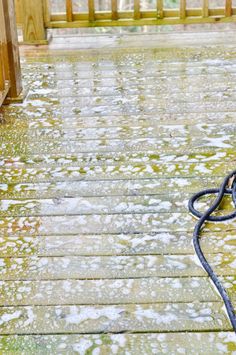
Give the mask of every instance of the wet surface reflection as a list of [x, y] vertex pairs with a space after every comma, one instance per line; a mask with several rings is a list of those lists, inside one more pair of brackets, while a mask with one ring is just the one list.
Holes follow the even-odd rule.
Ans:
[[[224, 175], [235, 168], [236, 100], [236, 54], [233, 47], [226, 50], [216, 46], [208, 48], [145, 50], [113, 50], [91, 54], [83, 51], [75, 55], [47, 55], [39, 48], [37, 57], [29, 53], [22, 62], [25, 84], [30, 90], [24, 104], [4, 107], [0, 113], [0, 217], [0, 335], [0, 348], [15, 353], [68, 353], [93, 354], [106, 353], [135, 354], [141, 351], [145, 353], [185, 353], [194, 354], [196, 349], [201, 353], [215, 354], [230, 353], [236, 350], [232, 330], [221, 301], [195, 257], [191, 242], [191, 234], [195, 221], [187, 212], [187, 202], [192, 193], [204, 188], [218, 185]], [[236, 221], [207, 225], [202, 240], [202, 245], [212, 266], [220, 276], [235, 305]], [[217, 213], [233, 209], [232, 203], [227, 198]], [[197, 206], [203, 212], [210, 200], [204, 197]], [[15, 334], [25, 334], [16, 339]]]

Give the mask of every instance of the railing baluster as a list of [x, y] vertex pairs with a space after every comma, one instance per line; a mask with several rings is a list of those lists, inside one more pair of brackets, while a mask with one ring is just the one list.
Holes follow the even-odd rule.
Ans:
[[95, 20], [95, 9], [94, 0], [88, 0], [88, 4], [89, 16], [89, 21], [91, 21], [91, 22]]
[[[18, 5], [20, 1], [25, 5], [22, 8], [26, 18], [24, 28], [31, 29], [29, 34], [25, 33], [29, 42], [29, 37], [32, 38], [31, 42], [35, 42], [43, 36], [43, 32], [45, 28], [61, 28], [72, 27], [69, 23], [74, 20], [73, 27], [111, 26], [133, 26], [135, 24], [140, 25], [183, 24], [212, 23], [214, 20], [220, 22], [234, 22], [235, 20], [233, 4], [233, 0], [222, 0], [223, 5], [219, 8], [215, 6], [209, 6], [210, 0], [200, 0], [200, 6], [188, 7], [187, 0], [179, 0], [179, 6], [171, 9], [165, 8], [165, 0], [153, 0], [155, 4], [153, 9], [146, 11], [142, 11], [142, 5], [141, 0], [129, 0], [133, 5], [133, 10], [129, 9], [119, 10], [119, 1], [123, 4], [123, 0], [108, 0], [110, 5], [110, 11], [103, 11], [103, 9], [96, 12], [95, 0], [84, 0], [88, 7], [87, 13], [73, 11], [73, 0], [65, 0], [67, 5], [66, 12], [60, 13], [50, 13], [49, 10], [43, 12], [43, 23], [40, 12], [41, 4], [47, 4], [50, 0], [15, 0]], [[44, 5], [45, 8], [48, 9], [48, 5]], [[35, 34], [36, 30], [41, 34]], [[159, 21], [164, 18], [166, 21]]]
[[112, 0], [111, 7], [112, 5], [112, 20], [117, 20], [118, 18], [118, 7], [117, 0]]
[[163, 18], [163, 0], [157, 0], [157, 18]]
[[186, 15], [186, 0], [180, 0], [180, 6], [179, 15], [180, 19], [185, 19]]
[[72, 0], [66, 0], [66, 17], [68, 22], [72, 22], [73, 20], [73, 9]]
[[232, 0], [226, 0], [225, 3], [225, 15], [226, 17], [230, 17], [232, 14]]
[[140, 19], [141, 16], [140, 11], [140, 0], [134, 0], [134, 19], [136, 20]]
[[202, 7], [202, 17], [203, 17], [205, 18], [209, 16], [209, 0], [203, 0]]

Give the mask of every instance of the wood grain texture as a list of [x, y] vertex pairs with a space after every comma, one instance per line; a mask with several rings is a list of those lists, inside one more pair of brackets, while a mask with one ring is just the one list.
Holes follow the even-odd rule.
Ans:
[[119, 16], [118, 15], [118, 4], [117, 0], [112, 0], [111, 5], [112, 16], [112, 20], [118, 20]]
[[[157, 330], [162, 332], [173, 331], [176, 327], [183, 332], [187, 330], [191, 327], [192, 331], [206, 331], [213, 330], [230, 331], [231, 329], [228, 319], [222, 307], [220, 302], [208, 303], [199, 303], [194, 304], [187, 303], [142, 305], [96, 306], [47, 306], [43, 307], [39, 306], [31, 307], [2, 307], [0, 310], [0, 316], [3, 320], [0, 332], [2, 335], [19, 334], [53, 334], [76, 333], [87, 334], [92, 333], [97, 334], [102, 333], [143, 332], [156, 332]], [[5, 319], [11, 319], [6, 322]]]
[[186, 0], [180, 0], [180, 4], [179, 17], [181, 19], [185, 19], [186, 15]]
[[88, 18], [90, 22], [93, 22], [95, 19], [95, 5], [94, 0], [88, 0], [88, 14], [89, 12]]
[[[163, 4], [162, 0], [157, 0], [157, 8], [149, 10], [140, 10], [140, 0], [134, 0], [134, 10], [124, 11], [118, 11], [118, 13], [110, 11], [102, 11], [96, 12], [89, 10], [88, 13], [74, 13], [74, 21], [67, 21], [66, 13], [60, 14], [52, 13], [51, 18], [51, 22], [47, 24], [47, 27], [52, 28], [76, 28], [85, 27], [134, 26], [157, 25], [193, 24], [227, 22], [235, 22], [236, 9], [232, 7], [232, 3], [227, 0], [226, 6], [208, 9], [207, 0], [203, 0], [203, 5], [200, 7], [186, 9], [186, 0], [181, 0], [179, 9], [163, 9]], [[92, 9], [92, 0], [89, 0], [89, 9]]]
[[[57, 304], [66, 305], [70, 304], [81, 305], [91, 305], [98, 304], [102, 305], [127, 304], [132, 304], [136, 303], [145, 304], [159, 303], [194, 302], [216, 302], [220, 300], [218, 295], [216, 294], [206, 278], [200, 277], [195, 277], [191, 278], [155, 278], [123, 279], [118, 280], [114, 279], [106, 280], [68, 280], [26, 281], [6, 281], [0, 282], [0, 306], [10, 306], [59, 305]], [[183, 295], [182, 288], [190, 290]]]
[[163, 18], [164, 13], [163, 12], [163, 0], [157, 0], [157, 18], [161, 18], [159, 19]]
[[146, 333], [142, 334], [94, 334], [86, 335], [74, 334], [54, 335], [26, 335], [18, 336], [12, 335], [4, 336], [0, 336], [0, 349], [6, 351], [12, 351], [17, 355], [21, 355], [23, 351], [32, 352], [36, 355], [56, 353], [55, 354], [61, 353], [63, 346], [63, 351], [68, 354], [73, 349], [78, 352], [83, 352], [85, 342], [87, 345], [87, 351], [91, 351], [103, 352], [110, 355], [115, 349], [120, 353], [128, 352], [132, 355], [144, 353], [148, 354], [154, 351], [160, 354], [164, 352], [171, 354], [175, 353], [177, 349], [186, 349], [189, 354], [194, 355], [197, 348], [200, 353], [204, 353], [218, 355], [222, 355], [222, 348], [229, 353], [236, 350], [234, 332], [220, 332], [190, 332], [170, 333], [150, 334]]
[[73, 7], [72, 0], [66, 0], [66, 13], [67, 21], [71, 22], [72, 20], [73, 22]]
[[208, 17], [209, 15], [209, 0], [203, 0], [202, 5], [202, 16], [204, 17]]
[[24, 18], [23, 27], [23, 32], [24, 42], [31, 43], [37, 43], [37, 41], [45, 40], [46, 38], [46, 34], [44, 24], [44, 15], [43, 0], [40, 0], [36, 2], [32, 0], [24, 0], [23, 3]]
[[225, 16], [228, 17], [232, 16], [232, 0], [225, 0]]
[[6, 41], [5, 26], [4, 11], [3, 7], [3, 3], [1, 0], [0, 5], [0, 95], [1, 93], [0, 105], [0, 107], [4, 99], [3, 98], [4, 93], [5, 89], [6, 81], [5, 83], [6, 77], [5, 78], [6, 75], [5, 71], [6, 66], [4, 64], [5, 55], [4, 51], [6, 50]]
[[7, 51], [8, 73], [7, 78], [9, 78], [10, 86], [9, 94], [8, 94], [10, 98], [17, 98], [21, 94], [22, 90], [21, 70], [17, 33], [15, 13], [14, 4], [14, 0], [3, 1], [3, 6], [5, 21], [5, 29], [6, 37]]
[[140, 0], [134, 0], [134, 18], [135, 20], [139, 20], [141, 16], [140, 11]]

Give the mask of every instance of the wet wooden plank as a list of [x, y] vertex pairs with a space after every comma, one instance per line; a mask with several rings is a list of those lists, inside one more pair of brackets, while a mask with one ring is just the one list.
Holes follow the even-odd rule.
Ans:
[[[91, 215], [64, 216], [18, 217], [5, 217], [0, 219], [0, 236], [8, 232], [15, 234], [21, 233], [23, 235], [60, 235], [71, 234], [105, 234], [132, 233], [130, 234], [141, 233], [170, 232], [192, 232], [196, 221], [186, 210], [186, 213], [154, 213], [132, 214], [109, 214], [99, 215], [95, 214]], [[235, 230], [236, 225], [235, 220], [230, 220], [226, 224], [221, 222], [215, 223], [207, 223], [204, 230], [214, 232]]]
[[[195, 125], [181, 124], [174, 122], [163, 124], [154, 119], [151, 120], [143, 118], [139, 125], [131, 122], [126, 122], [126, 125], [114, 125], [111, 127], [80, 127], [74, 129], [62, 128], [56, 126], [51, 128], [42, 128], [36, 129], [32, 128], [30, 138], [28, 135], [28, 130], [29, 128], [27, 122], [21, 122], [22, 124], [21, 128], [17, 131], [11, 126], [0, 127], [1, 141], [2, 143], [13, 139], [15, 144], [21, 139], [27, 140], [28, 144], [42, 140], [46, 142], [57, 139], [61, 142], [71, 140], [89, 140], [104, 139], [109, 140], [118, 139], [151, 138], [165, 139], [166, 138], [182, 137], [191, 140], [191, 137], [215, 137], [213, 136], [221, 137], [225, 135], [234, 135], [236, 130], [236, 125], [233, 123], [222, 123], [219, 130], [219, 124], [201, 124]], [[201, 149], [199, 149], [198, 154], [201, 154]], [[41, 159], [39, 155], [37, 159]]]
[[186, 177], [160, 178], [116, 180], [101, 180], [95, 181], [91, 180], [81, 181], [71, 180], [69, 184], [65, 181], [37, 183], [0, 183], [0, 199], [24, 199], [59, 198], [81, 196], [81, 197], [112, 196], [126, 196], [157, 195], [162, 194], [163, 190], [168, 192], [168, 188], [173, 194], [185, 191], [192, 195], [193, 193], [206, 188], [220, 186], [224, 176], [216, 176], [212, 177], [191, 177], [193, 178]]
[[193, 163], [205, 163], [203, 162], [215, 163], [222, 159], [226, 162], [230, 162], [234, 161], [235, 155], [234, 150], [230, 148], [222, 150], [207, 149], [203, 147], [201, 152], [200, 148], [197, 152], [188, 153], [183, 151], [179, 153], [174, 152], [171, 154], [152, 151], [144, 152], [146, 151], [128, 152], [105, 152], [97, 153], [93, 152], [68, 154], [70, 153], [46, 154], [29, 154], [13, 156], [7, 155], [0, 155], [0, 163], [6, 167], [19, 168], [29, 168], [58, 167], [67, 166], [69, 167], [76, 164], [81, 167], [87, 167], [91, 165], [117, 165], [130, 163], [131, 164], [142, 164], [146, 163], [151, 164], [176, 163], [176, 164], [184, 162]]
[[[231, 82], [229, 76], [224, 78], [222, 74], [230, 74], [234, 75], [236, 71], [235, 64], [235, 59], [232, 52], [228, 48], [228, 58], [222, 59], [223, 53], [219, 52], [220, 67], [217, 63], [216, 58], [212, 58], [209, 51], [209, 58], [201, 58], [201, 52], [199, 51], [199, 59], [197, 58], [191, 62], [180, 55], [179, 60], [170, 58], [171, 54], [171, 50], [166, 49], [161, 53], [156, 53], [147, 49], [144, 51], [137, 52], [134, 48], [132, 60], [132, 63], [126, 61], [130, 54], [124, 50], [120, 55], [116, 53], [117, 63], [114, 64], [113, 58], [108, 56], [104, 52], [104, 58], [97, 58], [99, 57], [89, 58], [88, 52], [86, 58], [79, 55], [71, 56], [68, 61], [67, 56], [63, 62], [63, 57], [56, 56], [53, 62], [53, 57], [46, 59], [38, 56], [33, 58], [25, 58], [23, 65], [23, 72], [25, 77], [33, 83], [32, 76], [28, 73], [33, 72], [37, 78], [42, 79], [42, 83], [49, 83], [50, 79], [54, 82], [64, 79], [66, 84], [68, 79], [72, 80], [83, 79], [91, 80], [92, 76], [95, 76], [96, 83], [112, 77], [112, 74], [132, 86], [135, 84], [130, 81], [132, 75], [136, 78], [143, 81], [144, 85], [150, 85], [154, 80], [150, 82], [146, 82], [142, 76], [145, 74], [156, 79], [160, 74], [161, 78], [166, 74], [167, 81], [170, 82], [169, 76], [174, 76], [179, 82], [181, 75], [184, 81], [195, 80], [201, 80], [208, 75], [212, 81], [215, 76], [218, 81], [224, 81]], [[163, 59], [160, 57], [166, 53], [169, 58]], [[92, 45], [95, 43], [88, 40], [88, 44]], [[48, 73], [48, 76], [43, 75], [46, 69]], [[68, 46], [71, 38], [67, 38]], [[166, 85], [161, 81], [158, 85]], [[80, 42], [76, 39], [76, 43]], [[197, 91], [201, 91], [199, 87]]]
[[7, 351], [12, 351], [17, 355], [21, 355], [23, 351], [34, 352], [34, 354], [39, 355], [43, 353], [50, 354], [53, 352], [57, 353], [61, 353], [63, 348], [64, 353], [75, 352], [83, 352], [86, 343], [87, 351], [99, 351], [107, 353], [112, 353], [116, 348], [118, 353], [122, 354], [128, 351], [132, 355], [143, 352], [148, 353], [156, 352], [162, 354], [164, 350], [168, 353], [174, 353], [177, 349], [181, 349], [192, 355], [196, 354], [196, 348], [200, 352], [209, 354], [222, 355], [222, 349], [229, 353], [236, 350], [235, 340], [235, 336], [233, 332], [220, 332], [211, 332], [207, 333], [201, 332], [196, 333], [192, 332], [184, 333], [168, 333], [152, 334], [148, 333], [140, 334], [115, 334], [111, 335], [107, 334], [86, 335], [74, 334], [52, 335], [37, 335], [29, 336], [25, 335], [19, 336], [0, 336], [0, 349]]
[[184, 197], [180, 195], [174, 196], [151, 195], [152, 197], [148, 196], [120, 197], [113, 197], [83, 198], [75, 198], [30, 200], [1, 200], [0, 205], [0, 216], [32, 216], [55, 215], [68, 215], [89, 214], [124, 213], [145, 213], [149, 212], [153, 213], [158, 212], [186, 212], [189, 195]]
[[135, 152], [140, 153], [154, 155], [165, 155], [176, 154], [180, 156], [193, 154], [210, 153], [221, 150], [221, 154], [225, 154], [229, 151], [231, 154], [235, 146], [234, 140], [235, 136], [234, 128], [223, 130], [212, 134], [208, 129], [208, 135], [200, 134], [201, 125], [197, 134], [191, 134], [191, 131], [184, 134], [172, 134], [173, 126], [161, 135], [155, 135], [155, 132], [142, 130], [140, 136], [136, 134], [127, 134], [127, 136], [110, 137], [105, 135], [97, 136], [91, 138], [80, 136], [76, 137], [76, 133], [71, 137], [60, 137], [60, 133], [56, 131], [54, 139], [49, 136], [43, 138], [42, 133], [37, 137], [32, 137], [32, 139], [20, 140], [21, 135], [13, 134], [14, 144], [8, 141], [7, 132], [5, 137], [3, 136], [0, 147], [3, 149], [6, 156], [13, 155], [39, 155], [61, 155], [65, 154], [73, 156], [83, 153], [91, 153], [98, 155], [102, 153], [116, 152], [121, 154], [125, 152], [131, 154]]
[[49, 127], [52, 127], [60, 129], [66, 129], [86, 127], [100, 127], [117, 126], [122, 125], [127, 126], [137, 123], [140, 125], [146, 124], [153, 125], [158, 125], [162, 123], [167, 123], [171, 125], [181, 124], [188, 125], [195, 125], [197, 119], [199, 124], [203, 125], [212, 123], [216, 124], [233, 123], [236, 117], [236, 113], [232, 111], [230, 112], [205, 112], [200, 114], [198, 113], [165, 113], [152, 115], [148, 114], [138, 114], [136, 115], [132, 114], [128, 115], [124, 114], [116, 115], [112, 114], [108, 116], [106, 115], [100, 115], [96, 114], [92, 116], [80, 116], [72, 114], [72, 115], [57, 113], [57, 116], [51, 114], [49, 110], [43, 109], [42, 114], [41, 112], [42, 108], [37, 110], [28, 109], [22, 110], [23, 109], [9, 107], [7, 111], [4, 111], [4, 127], [9, 127], [13, 128], [13, 126], [21, 129], [30, 126], [31, 129], [41, 129]]
[[[173, 277], [189, 277], [206, 276], [206, 272], [202, 269], [196, 256], [192, 255], [125, 255], [123, 256], [77, 256], [55, 257], [45, 257], [31, 256], [23, 258], [2, 258], [0, 267], [1, 271], [0, 280], [45, 280], [86, 279], [123, 279], [151, 277], [160, 277], [164, 278]], [[227, 253], [225, 254], [219, 253], [217, 254], [206, 254], [207, 259], [217, 274], [221, 276], [235, 276], [235, 253]]]
[[[185, 69], [204, 67], [207, 69], [215, 68], [217, 70], [224, 68], [233, 69], [236, 63], [232, 48], [228, 47], [228, 52], [222, 52], [221, 48], [217, 48], [217, 52], [221, 61], [220, 69], [216, 57], [207, 56], [206, 52], [202, 52], [195, 60], [191, 61], [183, 56], [179, 56], [178, 52], [176, 57], [171, 56], [171, 49], [165, 48], [165, 52], [159, 53], [147, 48], [143, 49], [132, 49], [132, 51], [125, 51], [116, 56], [119, 60], [115, 63], [105, 50], [105, 57], [97, 52], [95, 57], [88, 53], [86, 57], [78, 53], [71, 55], [69, 59], [66, 55], [66, 60], [62, 60], [59, 55], [52, 57], [43, 58], [43, 54], [45, 50], [39, 52], [37, 48], [38, 57], [35, 57], [33, 48], [27, 48], [25, 56], [25, 52], [22, 47], [23, 55], [23, 67], [25, 73], [33, 72], [42, 75], [42, 69], [47, 69], [49, 73], [67, 72], [68, 71], [73, 72], [74, 74], [82, 72], [101, 72], [114, 70], [131, 71], [138, 73], [142, 70], [157, 69], [161, 71], [164, 69], [170, 72], [177, 72], [181, 73]], [[158, 36], [170, 37], [174, 35], [178, 36], [175, 41], [182, 39], [188, 35], [193, 40], [192, 34], [185, 32], [181, 38], [173, 32], [168, 34], [159, 33]], [[103, 38], [99, 36], [93, 37], [88, 36], [87, 39], [89, 43], [95, 44], [99, 41], [103, 40], [107, 41], [107, 37]], [[156, 41], [157, 34], [146, 33], [144, 37], [147, 42]], [[69, 43], [78, 43], [78, 37], [74, 36], [67, 37]], [[64, 38], [57, 35], [54, 39], [54, 43], [64, 43]], [[132, 62], [125, 63], [125, 57], [133, 54]], [[139, 36], [135, 37], [131, 34], [128, 41], [137, 41]], [[227, 34], [234, 41], [234, 31], [228, 31]], [[204, 32], [201, 36], [198, 31], [198, 38], [203, 40], [207, 37]], [[225, 41], [224, 32], [218, 32], [218, 36], [222, 36]], [[216, 53], [216, 49], [212, 47], [208, 49], [210, 54], [212, 50]], [[188, 48], [190, 56], [197, 50], [192, 51]], [[139, 60], [140, 54], [143, 60], [141, 63]], [[125, 34], [121, 39], [128, 38]], [[161, 56], [166, 54], [166, 59]], [[212, 30], [211, 36], [215, 33]], [[139, 56], [136, 56], [138, 50]], [[197, 49], [201, 51], [202, 48]]]
[[0, 311], [1, 328], [0, 334], [37, 334], [84, 333], [118, 333], [126, 331], [141, 332], [163, 332], [173, 330], [177, 328], [180, 332], [188, 330], [190, 327], [194, 331], [206, 331], [213, 330], [230, 331], [231, 327], [220, 302], [212, 303], [183, 303], [167, 304], [139, 305], [99, 306], [69, 306], [43, 307], [37, 306], [33, 307], [3, 307]]
[[[76, 88], [81, 89], [91, 88], [93, 83], [99, 89], [109, 87], [116, 88], [116, 93], [118, 97], [126, 90], [128, 95], [132, 95], [132, 91], [135, 87], [132, 77], [137, 81], [136, 91], [143, 89], [149, 89], [152, 85], [155, 93], [160, 88], [160, 95], [164, 94], [163, 88], [170, 87], [170, 93], [179, 92], [182, 86], [183, 93], [188, 92], [203, 93], [209, 90], [209, 92], [218, 91], [219, 85], [227, 84], [227, 90], [234, 89], [231, 79], [235, 77], [236, 71], [235, 63], [229, 62], [227, 66], [220, 66], [216, 69], [210, 66], [204, 65], [197, 68], [192, 68], [183, 63], [180, 71], [174, 65], [171, 71], [160, 63], [159, 66], [154, 67], [150, 62], [150, 67], [146, 68], [130, 69], [125, 70], [122, 68], [117, 67], [114, 69], [100, 70], [100, 68], [91, 70], [86, 69], [82, 72], [74, 68], [69, 68], [62, 71], [56, 69], [50, 72], [50, 69], [42, 67], [41, 72], [37, 72], [33, 67], [34, 74], [41, 83], [36, 82], [28, 72], [24, 71], [24, 78], [32, 85], [31, 90], [42, 89], [37, 93], [43, 97], [48, 90], [60, 91], [62, 95], [63, 82], [66, 89], [71, 88], [71, 93], [66, 95], [72, 97], [76, 96]], [[48, 76], [43, 75], [42, 70], [48, 70]], [[172, 80], [176, 80], [176, 87], [171, 86]], [[213, 87], [209, 86], [214, 80], [216, 85]], [[144, 75], [148, 77], [148, 81], [144, 81]], [[198, 85], [201, 83], [203, 86], [201, 91]], [[222, 99], [224, 92], [218, 93]], [[97, 96], [100, 91], [96, 91], [93, 95]], [[204, 79], [208, 79], [209, 83], [204, 83]], [[86, 89], [82, 96], [86, 96]], [[77, 64], [83, 68], [82, 63]], [[159, 77], [160, 81], [156, 81]]]
[[[106, 50], [104, 47], [102, 52], [98, 51], [94, 57], [93, 52], [86, 51], [87, 56], [85, 60], [92, 60], [103, 59], [111, 56], [111, 51], [117, 55], [117, 53], [124, 55], [120, 49], [126, 50], [126, 54], [146, 53], [147, 49], [158, 48], [170, 50], [162, 53], [156, 52], [149, 54], [144, 57], [146, 60], [152, 58], [159, 58], [160, 61], [165, 59], [177, 61], [189, 60], [196, 51], [201, 53], [198, 58], [203, 59], [212, 59], [219, 58], [223, 60], [230, 58], [234, 58], [231, 44], [235, 44], [235, 35], [233, 30], [228, 30], [227, 32], [215, 30], [211, 32], [210, 36], [205, 35], [207, 32], [197, 30], [194, 32], [187, 31], [180, 36], [178, 32], [174, 31], [167, 34], [166, 32], [156, 33], [148, 33], [143, 36], [134, 36], [131, 34], [124, 34], [121, 42], [119, 35], [115, 36], [110, 41], [110, 36], [105, 37], [103, 36], [94, 38], [93, 36], [88, 36], [88, 40], [89, 44], [93, 43], [93, 48], [98, 49], [100, 45], [108, 42], [111, 46]], [[58, 61], [61, 56], [70, 57], [72, 61], [84, 58], [83, 53], [76, 53], [70, 50], [63, 37], [56, 39], [55, 44], [63, 44], [64, 49], [68, 51], [63, 53], [59, 50], [55, 51], [56, 46], [51, 46], [50, 50], [43, 50], [38, 52], [38, 56], [45, 60], [45, 55], [47, 63]], [[35, 51], [27, 48], [23, 52], [27, 59], [31, 57], [35, 62]], [[175, 56], [170, 52], [172, 48], [176, 48]], [[78, 43], [77, 38], [72, 38], [72, 43]], [[80, 42], [76, 49], [83, 48]], [[54, 52], [54, 56], [52, 57], [48, 55], [52, 52]], [[133, 43], [133, 48], [129, 45]], [[205, 49], [207, 45], [209, 48]], [[187, 46], [188, 51], [185, 50]]]
[[[213, 175], [220, 177], [224, 176], [235, 169], [235, 161], [227, 161], [227, 165], [223, 161], [218, 161], [213, 163], [209, 162], [201, 163], [186, 163], [185, 162], [164, 164], [146, 163], [107, 165], [102, 165], [78, 166], [77, 164], [68, 166], [60, 166], [51, 168], [42, 166], [43, 167], [38, 166], [34, 168], [2, 168], [0, 175], [1, 184], [20, 183], [61, 181], [90, 180], [121, 180], [159, 178], [163, 178], [167, 173], [170, 177], [177, 176], [181, 178], [192, 178], [197, 175], [204, 177], [209, 177]], [[134, 151], [137, 142], [134, 142], [133, 149]], [[64, 147], [68, 149], [68, 145]]]
[[[207, 278], [200, 278], [195, 277], [191, 278], [150, 278], [110, 280], [72, 280], [28, 281], [6, 281], [0, 282], [0, 306], [17, 306], [56, 305], [67, 305], [71, 304], [78, 305], [91, 305], [98, 304], [102, 305], [115, 304], [156, 303], [201, 302], [215, 302], [220, 300], [218, 295], [211, 285]], [[183, 294], [183, 289], [189, 290]]]
[[[13, 235], [4, 234], [0, 240], [0, 256], [3, 257], [50, 256], [97, 256], [138, 255], [154, 255], [159, 254], [189, 255], [194, 253], [192, 245], [192, 232], [152, 232], [154, 233], [122, 234], [85, 234], [46, 235], [24, 235], [24, 233]], [[209, 254], [228, 253], [235, 253], [236, 249], [236, 238], [232, 231], [220, 231], [204, 233], [201, 239], [201, 245], [205, 253]]]
[[[136, 78], [138, 83], [135, 85], [131, 82], [127, 81], [125, 82], [118, 78], [115, 83], [111, 78], [96, 79], [96, 96], [120, 96], [122, 93], [131, 96], [137, 95], [141, 90], [143, 94], [157, 94], [164, 100], [167, 96], [166, 92], [169, 92], [170, 97], [174, 96], [179, 93], [181, 98], [188, 98], [192, 93], [194, 98], [199, 95], [208, 101], [214, 93], [220, 100], [224, 99], [230, 99], [234, 94], [235, 89], [231, 81], [226, 76], [231, 76], [235, 77], [234, 73], [225, 74], [224, 80], [220, 75], [215, 77], [210, 75], [198, 75], [190, 80], [187, 75], [187, 78], [175, 77], [176, 85], [173, 87], [171, 83], [173, 79], [171, 76], [165, 80], [163, 76], [161, 87], [151, 76], [145, 83], [140, 77]], [[56, 80], [52, 77], [50, 81], [45, 81], [42, 77], [42, 82], [37, 85], [25, 75], [27, 81], [29, 81], [31, 89], [30, 91], [29, 100], [43, 97], [46, 93], [48, 98], [65, 97], [75, 98], [78, 97], [93, 97], [93, 84], [92, 79], [86, 79], [80, 78], [76, 79]], [[201, 86], [201, 91], [198, 87]], [[212, 96], [212, 101], [214, 101]]]
[[60, 106], [57, 102], [53, 104], [49, 102], [41, 102], [41, 105], [36, 109], [29, 105], [28, 110], [26, 109], [25, 114], [30, 111], [32, 115], [38, 116], [40, 111], [51, 116], [57, 116], [58, 114], [63, 117], [79, 116], [84, 117], [95, 115], [95, 116], [122, 115], [126, 114], [129, 115], [138, 115], [143, 114], [148, 115], [159, 116], [163, 113], [170, 114], [178, 114], [197, 113], [203, 115], [207, 110], [209, 113], [218, 112], [228, 113], [236, 111], [235, 101], [231, 100], [226, 100], [225, 99], [223, 109], [221, 100], [216, 101], [186, 102], [181, 103], [174, 101], [163, 100], [161, 101], [155, 98], [154, 99], [150, 98], [147, 100], [143, 100], [136, 96], [128, 100], [128, 98], [117, 99], [113, 98], [112, 100], [105, 96], [104, 99], [99, 102], [91, 102], [91, 99], [87, 98], [83, 98], [83, 103]]
[[[76, 197], [48, 199], [25, 199], [19, 200], [15, 199], [11, 200], [3, 199], [0, 202], [0, 216], [50, 216], [79, 215], [106, 214], [157, 213], [165, 213], [178, 212], [185, 213], [188, 209], [188, 202], [191, 197], [191, 195], [182, 191], [178, 193], [174, 193], [170, 190], [168, 194], [149, 195], [137, 196], [108, 196], [90, 197], [84, 198], [80, 197]], [[218, 212], [218, 215], [232, 211], [233, 206], [232, 199], [228, 196], [221, 205], [221, 211]], [[209, 196], [202, 198], [200, 202], [196, 204], [196, 207], [202, 211], [206, 210], [214, 199], [214, 195], [209, 198]]]
[[[161, 114], [162, 112], [171, 113], [196, 113], [201, 114], [206, 111], [213, 112], [229, 112], [236, 111], [236, 105], [234, 101], [226, 101], [222, 110], [222, 103], [218, 101], [219, 102], [196, 102], [192, 103], [188, 102], [184, 103], [181, 108], [179, 102], [161, 102], [157, 99], [151, 100], [143, 103], [137, 100], [129, 101], [126, 99], [122, 99], [124, 100], [119, 100], [113, 105], [106, 104], [102, 105], [95, 104], [88, 108], [88, 104], [73, 106], [64, 107], [60, 110], [63, 115], [67, 116], [75, 114], [79, 114], [82, 116], [90, 116], [94, 114], [107, 115], [120, 115], [124, 113], [131, 114], [141, 114], [142, 111], [145, 114]], [[58, 107], [56, 107], [52, 110], [52, 114], [56, 115]]]

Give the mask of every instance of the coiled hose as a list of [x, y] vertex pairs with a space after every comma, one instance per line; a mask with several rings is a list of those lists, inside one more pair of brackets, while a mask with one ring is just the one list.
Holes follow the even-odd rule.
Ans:
[[[193, 242], [196, 253], [202, 266], [208, 274], [221, 296], [224, 302], [230, 321], [236, 334], [236, 318], [233, 306], [229, 297], [226, 291], [220, 281], [218, 277], [213, 270], [206, 259], [201, 248], [200, 241], [200, 235], [203, 224], [207, 221], [220, 222], [232, 219], [236, 217], [236, 170], [228, 175], [223, 181], [220, 188], [216, 188], [206, 189], [199, 192], [192, 196], [188, 203], [189, 211], [195, 216], [199, 218], [198, 222], [195, 226], [193, 234]], [[221, 216], [211, 216], [212, 213], [217, 209], [221, 202], [225, 194], [231, 195], [235, 207], [235, 211], [227, 215]], [[203, 196], [209, 194], [218, 194], [215, 199], [213, 203], [206, 212], [202, 213], [195, 209], [194, 204], [197, 200]]]

